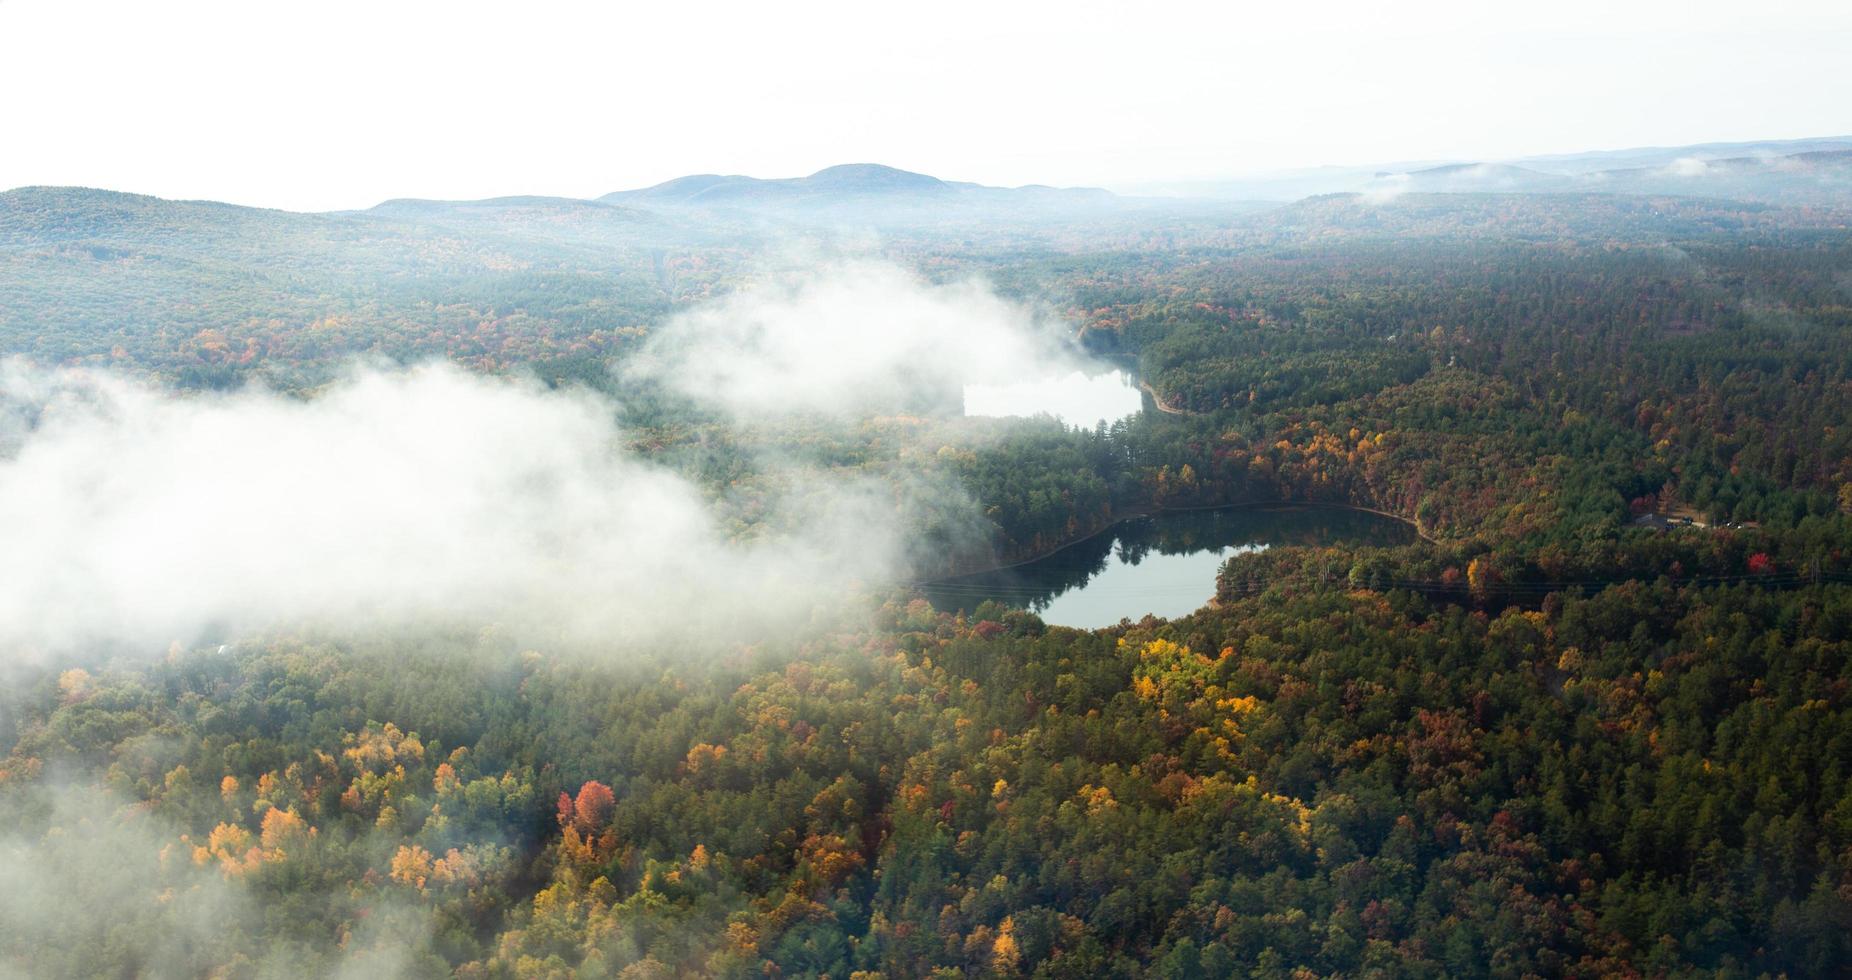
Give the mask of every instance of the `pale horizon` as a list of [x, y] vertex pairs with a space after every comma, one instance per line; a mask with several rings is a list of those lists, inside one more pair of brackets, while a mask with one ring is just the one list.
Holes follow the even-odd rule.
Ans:
[[[1157, 178], [1097, 185], [1075, 184], [1055, 185], [1067, 187], [1099, 187], [1121, 195], [1176, 196], [1173, 188], [1338, 171], [1356, 170], [1377, 166], [1430, 166], [1471, 162], [1499, 163], [1558, 155], [1613, 153], [1673, 149], [1687, 146], [1777, 143], [1818, 140], [1852, 140], [1852, 134], [1822, 133], [1791, 136], [1702, 139], [1673, 144], [1662, 143], [1546, 150], [1505, 157], [1471, 155], [1394, 160], [1359, 160], [1231, 172], [1223, 174]], [[711, 174], [768, 179], [801, 178], [832, 166], [872, 164], [921, 173], [947, 181], [989, 184], [985, 181], [972, 181], [955, 174], [934, 173], [878, 160], [854, 159], [825, 164], [801, 173], [737, 173], [714, 170], [701, 170], [672, 174], [651, 182], [582, 194], [559, 193], [543, 194], [517, 188], [469, 197], [435, 198], [430, 195], [409, 193], [349, 206], [322, 208], [299, 208], [206, 196], [175, 197], [130, 187], [39, 183], [0, 187], [0, 193], [36, 186], [68, 187], [145, 196], [178, 201], [202, 201], [301, 213], [336, 213], [366, 209], [395, 200], [418, 199], [466, 201], [526, 197], [590, 200], [615, 192], [641, 189], [681, 177]], [[1017, 184], [991, 185], [1011, 187], [1047, 185], [1051, 182], [1030, 180]]]
[[13, 94], [0, 186], [78, 186], [305, 211], [361, 209], [394, 198], [477, 199], [515, 194], [586, 198], [699, 172], [794, 177], [836, 164], [865, 161], [986, 185], [1098, 186], [1118, 190], [1310, 169], [1428, 160], [1500, 160], [1607, 149], [1826, 137], [1852, 132], [1851, 8], [1817, 2], [1784, 2], [1748, 10], [1726, 3], [1557, 6], [1545, 18], [1451, 2], [1388, 10], [1356, 3], [1313, 12], [1204, 10], [1173, 3], [1130, 16], [1110, 5], [1035, 4], [996, 12], [975, 4], [939, 5], [926, 14], [825, 2], [794, 10], [623, 11], [572, 3], [546, 3], [518, 18], [495, 5], [407, 3], [382, 10], [344, 0], [309, 8], [255, 8], [209, 0], [161, 5], [0, 0], [0, 85]]

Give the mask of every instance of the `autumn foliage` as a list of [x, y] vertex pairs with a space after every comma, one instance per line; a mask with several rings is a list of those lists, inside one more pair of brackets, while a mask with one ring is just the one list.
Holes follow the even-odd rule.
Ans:
[[615, 807], [615, 798], [611, 789], [599, 781], [588, 781], [581, 786], [576, 798], [562, 791], [559, 801], [559, 821], [562, 827], [570, 827], [587, 837], [594, 836], [605, 827]]

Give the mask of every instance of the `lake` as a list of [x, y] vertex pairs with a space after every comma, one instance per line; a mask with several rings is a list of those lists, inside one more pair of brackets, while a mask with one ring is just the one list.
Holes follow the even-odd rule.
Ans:
[[1109, 423], [1141, 411], [1143, 395], [1133, 375], [1115, 369], [1091, 373], [1077, 370], [1061, 376], [1017, 381], [1004, 384], [968, 384], [963, 387], [964, 415], [994, 417], [1052, 415], [1072, 427], [1093, 428], [1101, 421]]
[[1136, 621], [1148, 614], [1171, 619], [1198, 610], [1214, 596], [1218, 569], [1231, 555], [1275, 546], [1404, 545], [1419, 539], [1409, 524], [1377, 514], [1333, 507], [1279, 505], [1170, 513], [1127, 520], [1102, 533], [1042, 559], [1008, 569], [942, 580], [922, 590], [940, 610], [973, 609], [986, 599], [1033, 611], [1050, 624], [1089, 629], [1117, 624], [1122, 618]]

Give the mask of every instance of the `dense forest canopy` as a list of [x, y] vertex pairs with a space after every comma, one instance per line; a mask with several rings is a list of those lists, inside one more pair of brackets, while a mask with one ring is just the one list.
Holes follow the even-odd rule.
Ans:
[[[316, 612], [248, 623], [207, 602], [187, 630], [112, 632], [72, 609], [91, 643], [11, 630], [0, 724], [0, 972], [29, 976], [1470, 976], [1833, 976], [1852, 960], [1852, 203], [1823, 176], [1798, 191], [1692, 197], [1646, 181], [1634, 192], [1461, 193], [1454, 184], [1312, 198], [1280, 207], [1114, 205], [1097, 197], [815, 213], [666, 203], [646, 192], [585, 201], [393, 202], [369, 212], [308, 215], [43, 187], [0, 194], [0, 350], [10, 355], [0, 422], [0, 499], [23, 510], [25, 476], [48, 471], [48, 388], [110, 407], [82, 417], [121, 442], [94, 467], [135, 472], [134, 442], [186, 453], [243, 432], [228, 419], [275, 416], [276, 500], [209, 496], [188, 532], [206, 556], [274, 549], [211, 580], [300, 611], [291, 567], [319, 536], [265, 536], [269, 521], [342, 510], [342, 461], [392, 459], [427, 503], [364, 527], [381, 556], [430, 527], [479, 527], [452, 498], [526, 496], [514, 536], [445, 553], [415, 576], [318, 594]], [[1277, 547], [1229, 560], [1210, 605], [1189, 616], [1078, 632], [1001, 605], [936, 610], [915, 583], [1037, 556], [1152, 510], [1283, 501], [1366, 507], [1411, 521], [1420, 540], [1392, 546]], [[1094, 427], [958, 415], [956, 378], [995, 366], [999, 333], [968, 328], [982, 316], [1026, 324], [1021, 348], [1132, 366], [1151, 393], [1146, 412]], [[932, 343], [856, 347], [858, 374], [816, 372], [764, 338], [846, 308], [819, 362], [905, 319]], [[740, 317], [793, 392], [788, 411], [750, 399], [756, 367], [667, 340]], [[482, 601], [462, 615], [431, 592], [509, 586], [505, 569], [550, 569], [547, 615]], [[620, 538], [698, 531], [707, 591], [681, 592], [658, 551]], [[426, 452], [430, 405], [471, 405], [476, 442]], [[400, 593], [427, 604], [377, 630], [337, 616]], [[331, 431], [350, 451], [290, 463], [293, 435]], [[18, 548], [16, 593], [60, 596]], [[395, 425], [331, 425], [369, 406], [399, 409]], [[123, 438], [111, 419], [140, 405], [157, 421]], [[610, 456], [589, 469], [564, 461], [582, 445]], [[572, 592], [589, 563], [604, 591]], [[927, 380], [902, 392], [893, 364]]]

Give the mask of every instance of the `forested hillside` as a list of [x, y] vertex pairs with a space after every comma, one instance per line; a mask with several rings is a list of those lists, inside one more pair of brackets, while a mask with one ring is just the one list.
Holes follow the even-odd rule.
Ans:
[[[605, 204], [516, 199], [466, 208], [400, 201], [371, 213], [309, 216], [36, 188], [0, 195], [0, 348], [47, 367], [105, 368], [193, 399], [255, 381], [308, 404], [357, 357], [407, 365], [434, 358], [575, 393], [621, 428], [618, 450], [696, 487], [729, 538], [756, 542], [846, 507], [816, 486], [851, 483], [898, 542], [897, 572], [746, 639], [640, 625], [563, 639], [497, 621], [365, 632], [319, 622], [72, 651], [21, 644], [0, 700], [0, 971], [22, 975], [595, 977], [848, 976], [1840, 976], [1852, 960], [1852, 207], [1606, 194], [1331, 196], [1252, 214], [1183, 208], [851, 231], [805, 225], [804, 256], [868, 251], [937, 285], [977, 280], [1057, 324], [1086, 352], [1133, 366], [1153, 396], [1144, 413], [1087, 429], [1043, 419], [981, 420], [907, 403], [854, 414], [737, 412], [642, 369], [686, 311], [777, 279], [791, 229], [736, 214], [664, 216], [640, 192]], [[963, 614], [932, 608], [916, 585], [950, 571], [1031, 558], [1152, 510], [1283, 501], [1367, 507], [1413, 522], [1421, 540], [1397, 548], [1280, 546], [1227, 561], [1211, 605], [1187, 617], [1073, 631], [992, 602]]]

